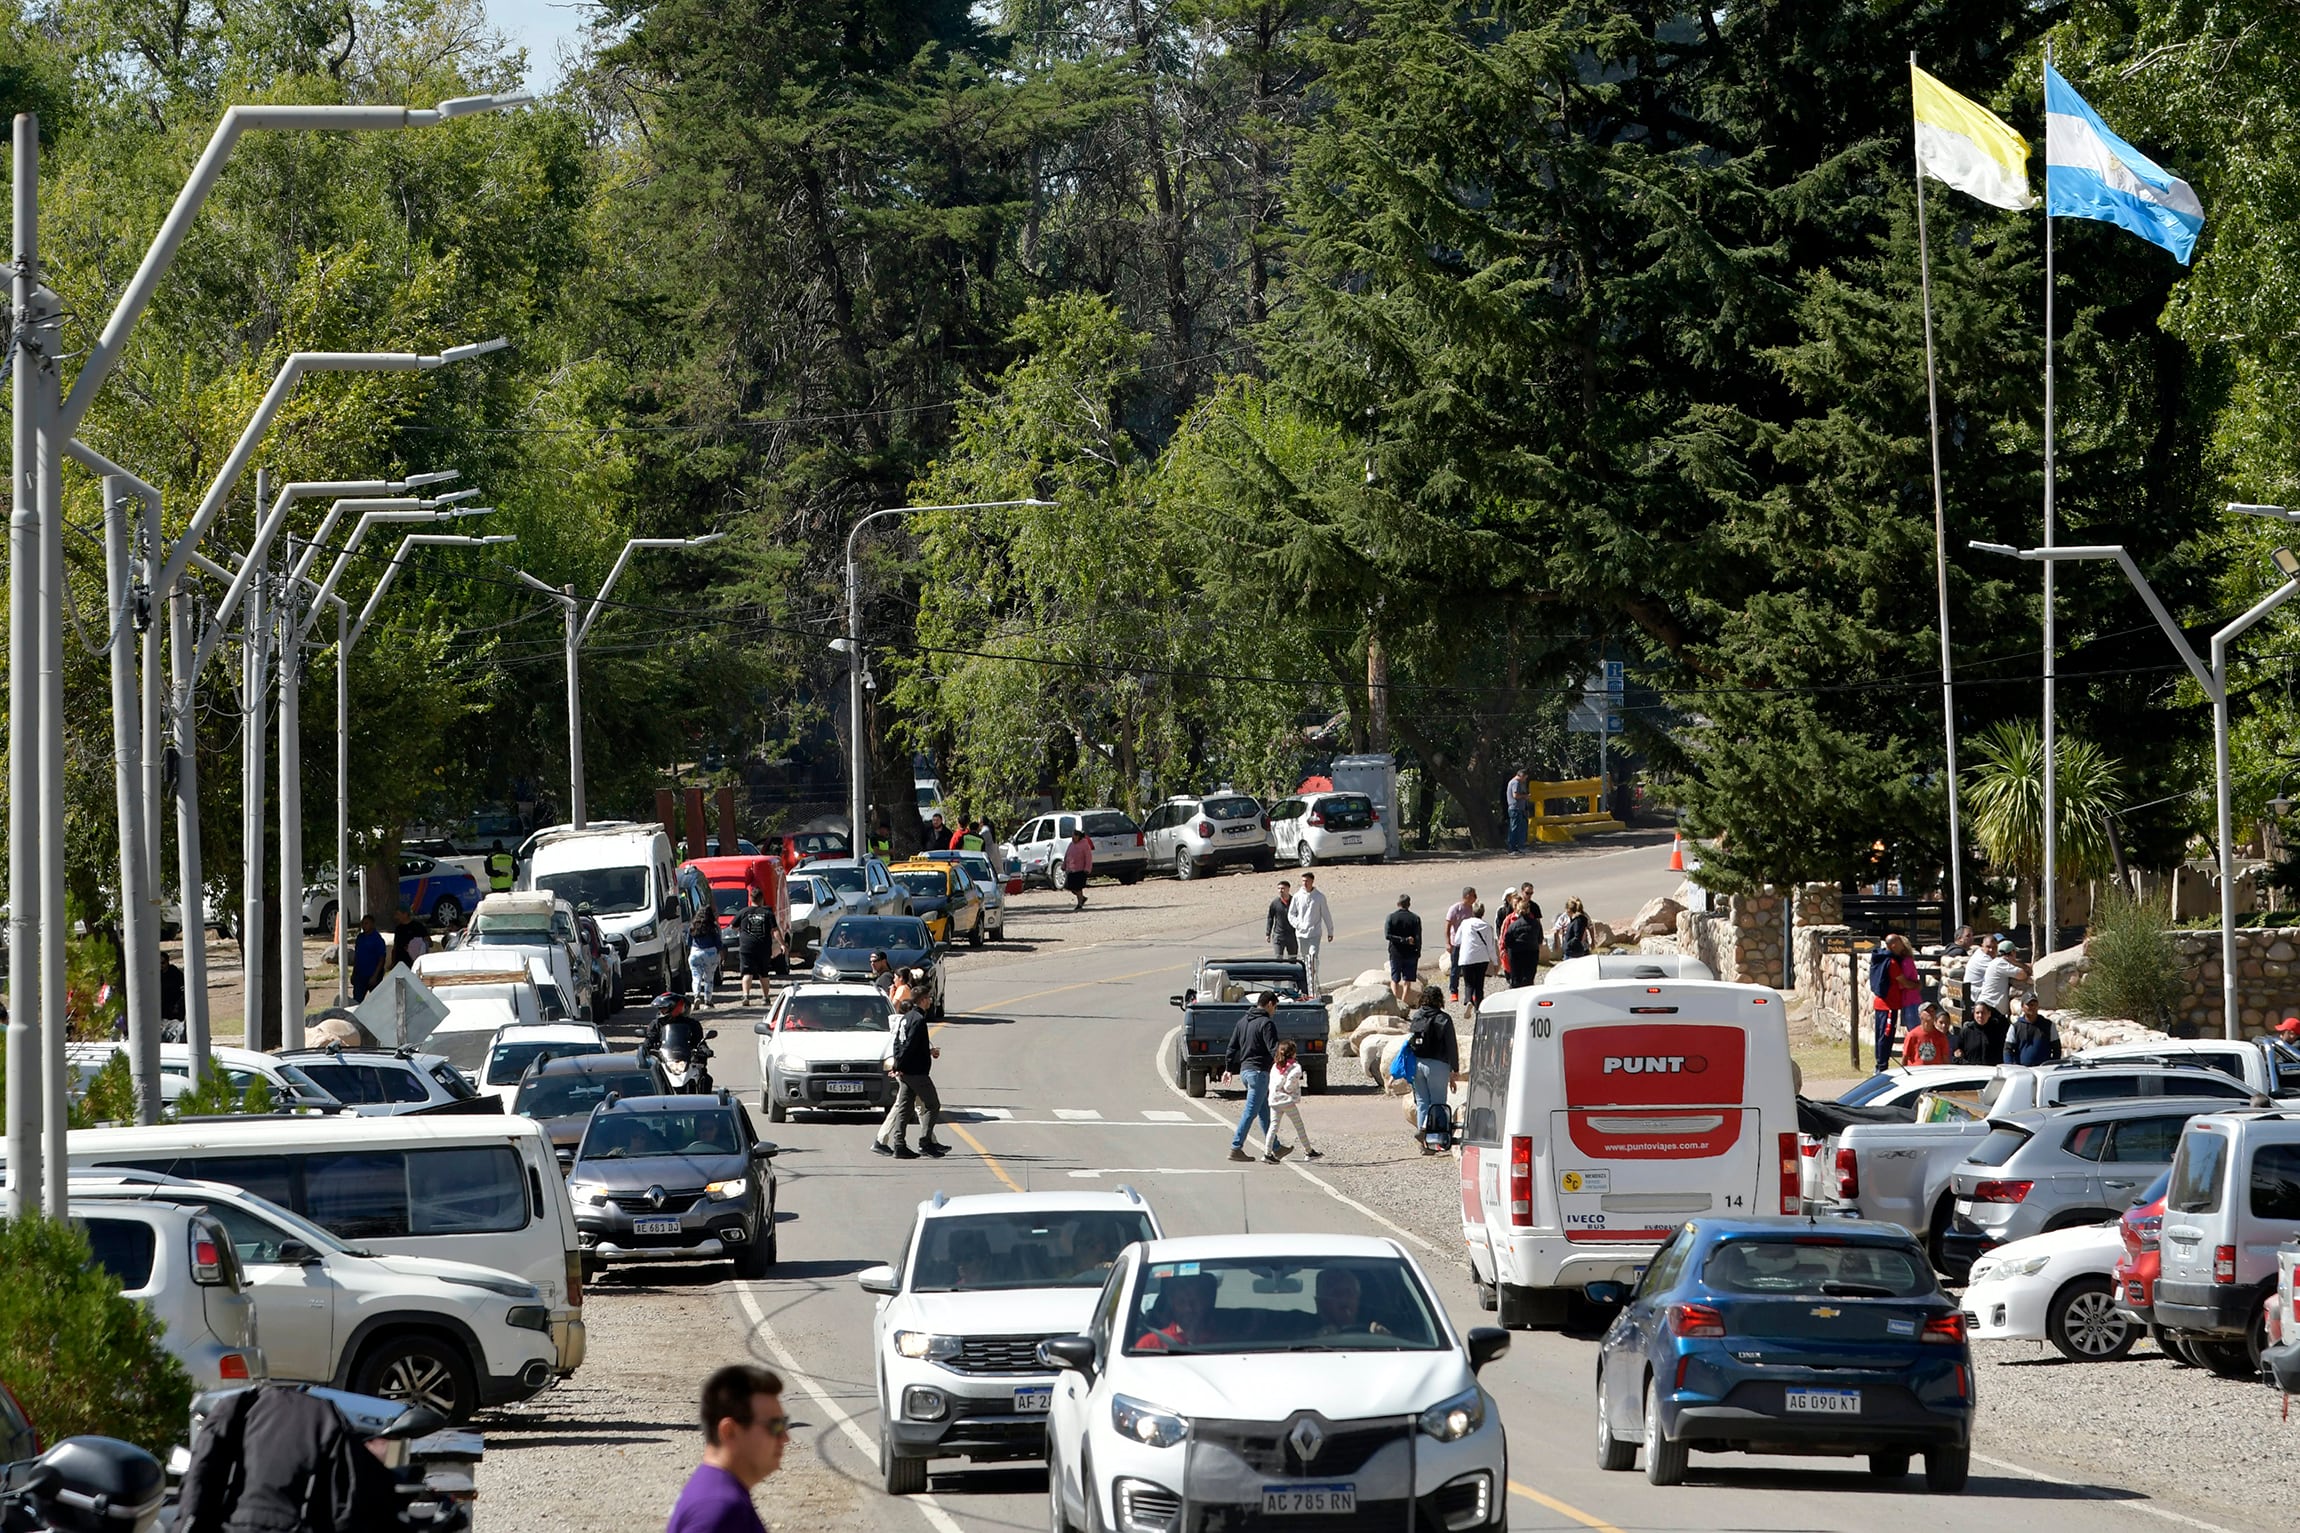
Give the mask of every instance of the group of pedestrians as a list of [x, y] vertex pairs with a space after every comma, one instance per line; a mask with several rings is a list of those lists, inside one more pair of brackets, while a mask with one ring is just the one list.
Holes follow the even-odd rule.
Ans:
[[1315, 873], [1305, 871], [1301, 876], [1301, 887], [1297, 892], [1289, 880], [1281, 879], [1276, 895], [1266, 909], [1265, 935], [1276, 958], [1300, 960], [1305, 966], [1308, 994], [1319, 994], [1319, 963], [1323, 942], [1334, 935], [1335, 928], [1327, 896], [1317, 888]]
[[402, 911], [397, 915], [392, 936], [385, 939], [373, 915], [362, 915], [353, 945], [351, 987], [355, 1006], [379, 986], [392, 968], [405, 967], [412, 970], [416, 961], [431, 949], [431, 932], [421, 919]]
[[2031, 975], [2022, 952], [2005, 933], [1973, 937], [1968, 928], [1943, 950], [1943, 968], [1962, 958], [1963, 1015], [1924, 998], [1924, 983], [1915, 950], [1905, 933], [1888, 933], [1870, 953], [1867, 981], [1872, 1019], [1875, 1071], [1882, 1072], [1894, 1064], [1921, 1065], [1953, 1063], [2037, 1065], [2063, 1057], [2058, 1027], [2029, 986]]
[[1223, 1077], [1238, 1079], [1245, 1088], [1245, 1098], [1232, 1140], [1229, 1159], [1244, 1162], [1257, 1158], [1244, 1147], [1250, 1127], [1259, 1126], [1263, 1141], [1262, 1162], [1275, 1165], [1296, 1147], [1280, 1141], [1278, 1126], [1290, 1122], [1297, 1142], [1311, 1161], [1323, 1158], [1311, 1144], [1299, 1105], [1306, 1088], [1306, 1072], [1299, 1060], [1296, 1043], [1278, 1038], [1275, 1017], [1278, 995], [1265, 989], [1251, 999], [1234, 1030], [1225, 1052]]

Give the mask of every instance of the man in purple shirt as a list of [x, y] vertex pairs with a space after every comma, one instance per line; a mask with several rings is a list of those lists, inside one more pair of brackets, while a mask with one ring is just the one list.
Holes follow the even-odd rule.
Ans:
[[701, 1397], [701, 1419], [706, 1445], [703, 1460], [682, 1491], [669, 1520], [667, 1533], [766, 1533], [750, 1497], [751, 1489], [780, 1466], [789, 1432], [789, 1419], [781, 1409], [782, 1380], [773, 1372], [753, 1365], [728, 1365], [706, 1380]]

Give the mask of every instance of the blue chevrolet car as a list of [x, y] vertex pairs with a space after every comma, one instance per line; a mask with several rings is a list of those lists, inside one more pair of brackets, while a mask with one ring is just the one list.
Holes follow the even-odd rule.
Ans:
[[1634, 1288], [1613, 1282], [1587, 1285], [1591, 1300], [1624, 1305], [1600, 1347], [1596, 1384], [1597, 1461], [1607, 1471], [1629, 1470], [1642, 1448], [1650, 1482], [1668, 1486], [1684, 1479], [1690, 1451], [1867, 1457], [1871, 1476], [1897, 1481], [1921, 1453], [1928, 1489], [1956, 1493], [1968, 1479], [1975, 1386], [1963, 1315], [1939, 1287], [1920, 1243], [1898, 1226], [1853, 1228], [1787, 1221], [1699, 1220], [1684, 1224], [1659, 1248]]

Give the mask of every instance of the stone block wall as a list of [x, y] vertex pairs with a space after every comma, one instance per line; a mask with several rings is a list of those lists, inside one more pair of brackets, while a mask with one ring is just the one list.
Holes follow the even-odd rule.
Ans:
[[1711, 913], [1684, 911], [1678, 917], [1676, 949], [1704, 962], [1721, 980], [1778, 986], [1783, 981], [1785, 896], [1771, 886], [1746, 894], [1716, 897]]
[[[2284, 1016], [2300, 1014], [2300, 928], [2261, 928], [2240, 930], [2237, 935], [2237, 989], [2241, 1030], [2247, 1037], [2269, 1033]], [[2171, 935], [2182, 964], [2186, 989], [2177, 1010], [2204, 1035], [2219, 1035], [2222, 1023], [2221, 935], [2219, 931], [2176, 931]]]

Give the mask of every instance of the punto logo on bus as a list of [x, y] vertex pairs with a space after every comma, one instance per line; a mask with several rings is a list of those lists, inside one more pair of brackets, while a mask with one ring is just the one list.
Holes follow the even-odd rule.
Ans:
[[1606, 1056], [1603, 1062], [1602, 1073], [1610, 1075], [1616, 1072], [1631, 1074], [1700, 1074], [1708, 1069], [1706, 1057], [1695, 1055], [1638, 1055], [1634, 1056]]

